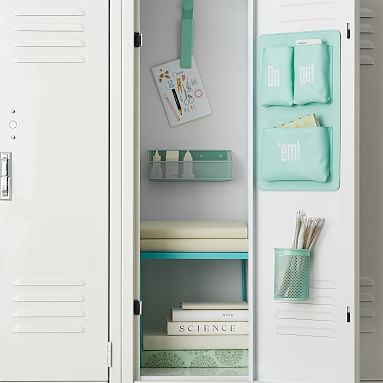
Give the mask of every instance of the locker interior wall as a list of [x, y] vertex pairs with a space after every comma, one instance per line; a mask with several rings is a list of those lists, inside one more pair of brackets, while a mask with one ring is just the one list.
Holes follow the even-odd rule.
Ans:
[[[248, 109], [247, 66], [248, 62], [247, 47], [247, 0], [195, 0], [193, 25], [193, 52], [214, 114], [171, 129], [168, 123], [151, 70], [152, 67], [177, 59], [180, 53], [180, 34], [181, 2], [177, 0], [141, 0], [141, 30], [144, 35], [144, 43], [141, 52], [141, 219], [168, 219], [247, 220], [247, 165]], [[147, 159], [147, 149], [233, 149], [233, 181], [225, 183], [156, 183], [148, 180]]]
[[[238, 220], [246, 222], [248, 215], [247, 193], [248, 183], [248, 86], [248, 4], [247, 0], [195, 0], [194, 11], [193, 52], [214, 114], [171, 129], [166, 117], [152, 73], [151, 68], [178, 58], [180, 49], [181, 0], [141, 0], [141, 31], [144, 37], [144, 43], [141, 51], [141, 220], [164, 220], [175, 219], [194, 220]], [[144, 314], [144, 328], [156, 329], [163, 328], [170, 309], [181, 301], [226, 301], [242, 299], [241, 261], [195, 261], [190, 262], [180, 261], [144, 261], [142, 291]], [[233, 181], [221, 183], [163, 183], [148, 181], [147, 158], [147, 149], [229, 149], [233, 151]]]

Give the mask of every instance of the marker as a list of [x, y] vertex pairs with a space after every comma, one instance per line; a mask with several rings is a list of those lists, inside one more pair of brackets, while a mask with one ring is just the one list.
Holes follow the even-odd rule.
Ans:
[[172, 89], [172, 91], [177, 107], [180, 114], [182, 115], [182, 110], [181, 105], [180, 103], [176, 92], [175, 89]]

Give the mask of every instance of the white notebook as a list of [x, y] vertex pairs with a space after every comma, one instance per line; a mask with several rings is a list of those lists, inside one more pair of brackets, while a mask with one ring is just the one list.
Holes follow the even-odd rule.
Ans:
[[249, 335], [225, 335], [217, 336], [213, 335], [209, 336], [169, 336], [164, 332], [158, 331], [150, 332], [146, 331], [143, 336], [143, 350], [148, 351], [160, 350], [164, 351], [171, 350], [188, 350], [225, 349], [233, 350], [238, 349], [248, 349], [249, 339]]
[[248, 303], [246, 302], [182, 302], [180, 307], [184, 310], [247, 310], [248, 308]]

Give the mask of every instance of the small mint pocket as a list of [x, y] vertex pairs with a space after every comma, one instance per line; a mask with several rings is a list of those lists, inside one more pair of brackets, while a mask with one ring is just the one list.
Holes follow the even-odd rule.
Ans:
[[263, 50], [261, 89], [261, 102], [263, 106], [292, 106], [293, 102], [293, 47], [268, 47]]
[[262, 131], [262, 143], [261, 174], [264, 181], [311, 181], [324, 183], [328, 181], [330, 177], [330, 158], [331, 128], [321, 127], [315, 127], [311, 128], [267, 128]]
[[294, 103], [298, 105], [303, 105], [311, 103], [321, 103], [325, 104], [331, 102], [330, 85], [330, 50], [329, 45], [319, 44], [317, 45], [312, 45], [296, 46], [294, 54], [294, 69], [295, 73], [294, 96]]

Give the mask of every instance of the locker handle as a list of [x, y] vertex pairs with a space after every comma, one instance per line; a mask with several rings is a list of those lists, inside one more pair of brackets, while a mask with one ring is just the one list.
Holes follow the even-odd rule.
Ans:
[[12, 157], [10, 152], [0, 152], [1, 173], [0, 180], [0, 200], [10, 200], [11, 198], [11, 161]]

